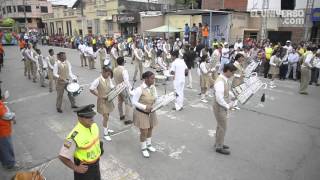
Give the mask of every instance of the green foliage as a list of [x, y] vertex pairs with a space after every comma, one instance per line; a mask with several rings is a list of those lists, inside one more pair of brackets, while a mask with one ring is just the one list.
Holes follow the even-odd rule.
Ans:
[[11, 43], [12, 39], [12, 37], [11, 33], [7, 32], [8, 33], [5, 33], [4, 37], [7, 43]]
[[4, 18], [6, 19], [2, 20], [2, 23], [0, 25], [3, 26], [7, 27], [11, 27], [15, 24], [15, 20], [11, 18]]

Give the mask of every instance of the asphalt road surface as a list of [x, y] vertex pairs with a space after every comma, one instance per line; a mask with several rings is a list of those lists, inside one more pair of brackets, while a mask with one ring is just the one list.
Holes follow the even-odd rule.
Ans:
[[[117, 108], [111, 114], [110, 127], [118, 132], [112, 136], [112, 142], [104, 142], [105, 153], [100, 160], [102, 179], [123, 180], [143, 179], [150, 180], [281, 180], [320, 180], [320, 87], [309, 86], [309, 95], [298, 95], [299, 82], [289, 81], [276, 81], [277, 87], [258, 92], [247, 104], [241, 106], [241, 110], [231, 112], [228, 124], [226, 142], [231, 148], [231, 156], [226, 156], [215, 153], [213, 147], [216, 123], [212, 110], [212, 99], [207, 103], [202, 103], [198, 95], [199, 91], [199, 79], [194, 70], [194, 89], [185, 89], [185, 106], [183, 111], [177, 112], [171, 110], [173, 104], [158, 111], [159, 125], [155, 128], [153, 139], [158, 152], [152, 153], [149, 159], [143, 158], [140, 150], [139, 131], [134, 127], [123, 125], [119, 120]], [[44, 174], [48, 180], [73, 180], [73, 172], [62, 164], [57, 158], [60, 149], [66, 136], [77, 122], [77, 116], [73, 113], [66, 95], [63, 102], [63, 114], [57, 113], [55, 107], [56, 92], [49, 93], [47, 88], [42, 88], [39, 83], [34, 83], [23, 76], [23, 65], [18, 47], [5, 47], [5, 67], [0, 74], [0, 78], [3, 82], [2, 88], [10, 91], [9, 105], [17, 114], [17, 123], [14, 127], [13, 139], [16, 158], [24, 167], [38, 169], [45, 166]], [[73, 73], [79, 76], [79, 83], [84, 86], [84, 90], [76, 99], [77, 105], [96, 103], [96, 99], [88, 90], [90, 83], [99, 76], [99, 68], [92, 70], [80, 67], [79, 53], [75, 50], [54, 47], [55, 52], [63, 51], [67, 52], [67, 59], [72, 63]], [[0, 168], [0, 180], [9, 180], [13, 173]], [[126, 65], [132, 80], [133, 68], [129, 57]], [[98, 114], [94, 119], [101, 128], [102, 117]], [[165, 86], [161, 85], [157, 87], [159, 95], [164, 94]], [[44, 55], [48, 55], [49, 46], [40, 47]], [[261, 103], [260, 99], [262, 92], [266, 92], [266, 102]], [[173, 91], [172, 82], [168, 82], [167, 91]], [[98, 62], [95, 67], [100, 67]], [[141, 83], [137, 81], [136, 86]]]

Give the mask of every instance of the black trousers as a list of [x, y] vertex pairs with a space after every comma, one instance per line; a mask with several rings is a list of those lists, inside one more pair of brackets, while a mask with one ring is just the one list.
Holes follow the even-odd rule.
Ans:
[[[101, 180], [101, 177], [99, 163], [99, 159], [97, 162], [93, 164], [87, 165], [88, 167], [88, 169], [86, 173], [82, 174], [74, 172], [74, 180]], [[78, 159], [74, 159], [75, 164], [78, 165], [80, 164], [80, 161]]]
[[264, 73], [264, 78], [268, 78], [268, 74], [270, 66], [269, 61], [264, 61], [264, 71], [263, 69]]
[[319, 69], [314, 67], [312, 68], [311, 69], [311, 76], [310, 83], [318, 83]]
[[280, 66], [280, 70], [279, 77], [281, 79], [285, 79], [286, 77], [286, 76], [288, 69], [288, 64], [283, 64]]

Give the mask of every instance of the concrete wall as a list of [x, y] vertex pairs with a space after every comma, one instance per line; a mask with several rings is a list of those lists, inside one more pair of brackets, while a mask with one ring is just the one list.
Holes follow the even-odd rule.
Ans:
[[249, 0], [237, 0], [235, 3], [235, 0], [202, 0], [202, 9], [213, 9], [211, 10], [218, 9], [232, 9], [240, 11], [245, 11], [247, 7], [247, 1]]
[[161, 26], [165, 24], [164, 21], [164, 16], [148, 16], [144, 17], [141, 17], [141, 22], [139, 27], [140, 31], [139, 30], [137, 31], [141, 34], [147, 30], [155, 28]]

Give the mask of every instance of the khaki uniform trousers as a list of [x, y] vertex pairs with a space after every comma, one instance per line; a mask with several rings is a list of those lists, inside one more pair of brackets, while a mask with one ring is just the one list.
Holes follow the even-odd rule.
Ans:
[[84, 62], [85, 66], [87, 66], [86, 56], [85, 58], [84, 54], [80, 54], [81, 65], [82, 67]]
[[305, 93], [308, 87], [309, 82], [310, 80], [311, 70], [309, 68], [305, 67], [301, 67], [301, 76], [300, 89], [300, 93]]
[[95, 59], [93, 57], [89, 56], [85, 58], [89, 59], [88, 60], [89, 65], [89, 69], [94, 69], [95, 67]]
[[32, 80], [35, 82], [37, 79], [37, 66], [36, 62], [32, 61], [31, 62], [31, 68]]
[[142, 62], [137, 59], [135, 59], [134, 62], [135, 69], [134, 73], [133, 80], [136, 80], [136, 77], [139, 70], [140, 79], [142, 79], [143, 69], [143, 67]]
[[[118, 109], [120, 117], [126, 116], [126, 120], [132, 120], [131, 118], [133, 117], [129, 117], [130, 113], [131, 110], [132, 112], [132, 108], [128, 101], [129, 96], [127, 99], [127, 93], [123, 91], [123, 92], [118, 95]], [[125, 113], [124, 115], [123, 108], [123, 104], [125, 104]]]
[[221, 106], [216, 102], [214, 102], [213, 109], [215, 117], [217, 122], [216, 133], [216, 141], [215, 143], [216, 147], [222, 147], [224, 144], [224, 140], [227, 128], [227, 112], [228, 112], [225, 108]]
[[48, 75], [49, 83], [48, 81], [49, 88], [50, 93], [53, 89], [54, 78], [53, 74], [53, 70], [49, 69], [48, 70]]
[[[67, 83], [62, 80], [57, 80], [56, 83], [57, 98], [56, 103], [56, 107], [57, 109], [61, 109], [63, 97], [64, 92], [67, 85]], [[75, 105], [75, 100], [73, 96], [72, 97], [71, 93], [68, 93], [68, 97], [72, 107], [73, 106]]]

